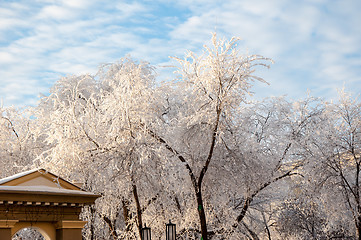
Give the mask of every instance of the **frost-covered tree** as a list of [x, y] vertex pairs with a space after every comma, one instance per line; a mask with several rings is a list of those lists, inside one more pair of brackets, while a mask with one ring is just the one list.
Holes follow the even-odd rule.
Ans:
[[12, 240], [43, 240], [45, 239], [39, 231], [36, 230], [38, 229], [32, 228], [24, 228], [13, 235]]
[[[39, 105], [37, 118], [43, 128], [46, 135], [46, 141], [52, 147], [39, 158], [41, 163], [71, 179], [83, 181], [85, 189], [101, 193], [104, 197], [99, 200], [95, 208], [89, 208], [85, 216], [90, 223], [87, 233], [91, 240], [95, 235], [95, 231], [100, 229], [102, 225], [108, 226], [110, 235], [115, 239], [122, 237], [132, 238], [140, 235], [140, 231], [143, 225], [143, 211], [158, 198], [160, 189], [157, 178], [159, 174], [156, 156], [150, 152], [147, 145], [152, 144], [147, 140], [144, 128], [152, 121], [151, 116], [158, 106], [155, 101], [156, 93], [154, 89], [154, 73], [152, 67], [147, 63], [137, 63], [124, 57], [119, 63], [103, 65], [95, 76], [87, 75], [66, 77], [57, 82], [48, 97], [44, 97]], [[118, 220], [123, 217], [122, 221]]]
[[31, 119], [31, 109], [26, 109], [20, 110], [13, 107], [0, 107], [0, 177], [6, 177], [19, 172], [25, 170], [32, 165], [34, 158], [43, 151], [43, 145], [41, 140], [37, 139], [33, 122]]
[[[280, 182], [292, 176], [302, 176], [302, 169], [307, 164], [308, 158], [311, 154], [308, 150], [308, 140], [317, 126], [318, 119], [322, 111], [315, 100], [311, 98], [294, 102], [289, 102], [281, 98], [276, 98], [256, 104], [247, 109], [243, 114], [244, 117], [240, 117], [240, 121], [235, 123], [239, 126], [237, 134], [233, 133], [234, 137], [227, 137], [224, 141], [233, 159], [238, 159], [244, 168], [237, 171], [241, 172], [238, 182], [244, 186], [244, 191], [239, 193], [238, 201], [235, 206], [240, 210], [237, 216], [237, 222], [243, 224], [249, 208], [255, 209], [259, 216], [259, 219], [263, 219], [264, 208], [270, 205], [276, 205], [282, 201], [282, 196], [288, 187]], [[248, 215], [247, 221], [255, 217], [251, 215]], [[264, 207], [259, 201], [267, 203]]]
[[349, 223], [353, 221], [355, 235], [361, 240], [361, 200], [360, 196], [361, 138], [361, 104], [357, 97], [353, 97], [348, 93], [341, 91], [339, 101], [334, 103], [325, 103], [326, 110], [323, 117], [324, 121], [319, 126], [312, 141], [313, 148], [315, 149], [314, 165], [315, 173], [314, 178], [318, 180], [322, 185], [325, 195], [322, 197], [325, 202], [332, 220], [329, 224], [331, 228], [344, 229], [340, 232], [350, 232], [352, 229]]
[[[83, 233], [85, 239], [140, 239], [140, 232], [145, 223], [152, 228], [152, 235], [160, 238], [164, 237], [164, 228], [169, 219], [177, 223], [177, 238], [182, 239], [271, 239], [283, 237], [301, 239], [325, 239], [335, 237], [350, 237], [349, 231], [356, 231], [358, 236], [361, 228], [361, 203], [359, 186], [360, 164], [360, 102], [344, 94], [339, 103], [323, 104], [317, 99], [310, 96], [298, 101], [289, 101], [282, 97], [248, 102], [252, 81], [266, 82], [255, 73], [258, 67], [268, 67], [269, 59], [256, 55], [242, 55], [237, 48], [238, 39], [220, 40], [214, 33], [211, 47], [206, 46], [201, 56], [189, 51], [184, 59], [174, 58], [178, 65], [175, 81], [156, 81], [155, 69], [148, 63], [125, 58], [113, 64], [102, 64], [97, 74], [75, 75], [62, 78], [52, 88], [49, 95], [43, 97], [34, 112], [21, 111], [11, 108], [0, 108], [0, 165], [0, 175], [4, 177], [27, 168], [42, 166], [68, 179], [83, 183], [83, 188], [103, 195], [94, 206], [84, 208], [82, 216], [88, 223]], [[353, 219], [355, 228], [346, 226]]]
[[217, 148], [221, 142], [221, 138], [227, 129], [227, 123], [233, 121], [238, 117], [237, 110], [245, 101], [252, 81], [257, 80], [263, 81], [262, 79], [254, 75], [255, 67], [259, 65], [268, 66], [264, 63], [269, 59], [255, 55], [241, 55], [236, 45], [238, 39], [232, 38], [229, 42], [217, 39], [215, 33], [212, 38], [212, 47], [206, 47], [201, 57], [190, 51], [184, 59], [176, 58], [180, 66], [178, 72], [181, 76], [175, 81], [176, 96], [167, 97], [168, 103], [167, 112], [163, 114], [163, 123], [159, 126], [154, 126], [147, 131], [179, 160], [187, 171], [190, 180], [195, 202], [194, 207], [198, 213], [202, 239], [208, 239], [207, 219], [203, 194], [204, 182], [211, 162], [220, 161]]

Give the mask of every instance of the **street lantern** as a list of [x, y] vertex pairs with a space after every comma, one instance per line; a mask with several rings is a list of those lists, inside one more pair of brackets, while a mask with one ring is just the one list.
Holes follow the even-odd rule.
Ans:
[[166, 240], [176, 240], [176, 224], [171, 223], [171, 221], [170, 219], [168, 224], [166, 224]]
[[151, 240], [151, 230], [148, 226], [147, 228], [145, 223], [145, 226], [142, 228], [141, 233], [142, 236], [141, 237], [142, 240]]

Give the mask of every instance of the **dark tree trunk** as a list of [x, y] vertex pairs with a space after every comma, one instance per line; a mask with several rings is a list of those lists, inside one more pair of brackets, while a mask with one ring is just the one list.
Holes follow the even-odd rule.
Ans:
[[244, 226], [251, 236], [253, 240], [259, 240], [259, 238], [255, 232], [253, 231], [243, 222], [243, 226]]
[[137, 192], [137, 188], [135, 184], [133, 184], [133, 194], [136, 205], [137, 215], [137, 225], [139, 233], [140, 240], [141, 238], [141, 231], [143, 226], [142, 225], [142, 210], [140, 204], [139, 197]]
[[356, 221], [356, 225], [357, 239], [360, 240], [361, 240], [361, 215], [359, 214]]
[[123, 216], [125, 224], [125, 231], [128, 232], [130, 231], [130, 224], [129, 219], [130, 221], [129, 210], [129, 201], [124, 199], [122, 201]]
[[196, 194], [197, 201], [198, 207], [198, 212], [200, 220], [201, 228], [201, 236], [202, 234], [201, 240], [208, 240], [207, 231], [207, 226], [206, 217], [204, 209], [202, 196], [200, 188], [199, 190]]
[[94, 228], [95, 212], [95, 208], [94, 206], [90, 206], [91, 217], [90, 230], [90, 238], [91, 240], [95, 240], [95, 232]]
[[115, 221], [111, 221], [107, 216], [103, 216], [103, 220], [107, 223], [110, 231], [112, 235], [114, 240], [117, 240], [118, 238], [118, 237], [115, 226]]
[[356, 162], [356, 166], [355, 187], [355, 193], [354, 193], [357, 206], [357, 218], [356, 223], [358, 239], [361, 240], [361, 208], [360, 189], [359, 183], [360, 173], [360, 162], [358, 161], [354, 151], [353, 146], [351, 152], [352, 153]]
[[247, 197], [242, 208], [242, 210], [240, 214], [237, 218], [237, 222], [239, 223], [242, 222], [242, 221], [246, 214], [250, 205], [253, 200], [253, 197]]

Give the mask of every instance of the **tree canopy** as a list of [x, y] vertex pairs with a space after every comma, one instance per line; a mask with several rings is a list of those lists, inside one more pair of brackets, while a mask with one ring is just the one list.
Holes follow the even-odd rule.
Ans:
[[268, 82], [257, 75], [258, 67], [268, 67], [273, 61], [263, 56], [241, 54], [236, 37], [228, 41], [213, 34], [210, 46], [206, 46], [200, 55], [190, 51], [182, 58], [173, 57], [176, 67], [175, 75], [165, 82], [158, 80], [157, 69], [149, 63], [125, 57], [114, 63], [101, 65], [97, 74], [75, 75], [62, 78], [51, 88], [49, 95], [42, 98], [37, 106], [23, 110], [0, 107], [0, 176], [5, 177], [20, 171], [38, 167], [45, 168], [63, 177], [83, 183], [83, 188], [101, 195], [94, 206], [83, 208], [82, 218], [88, 222], [83, 233], [85, 239], [140, 239], [140, 233], [145, 224], [151, 228], [153, 237], [164, 238], [166, 224], [170, 219], [177, 224], [177, 239], [323, 239], [339, 238], [346, 239], [361, 239], [360, 156], [361, 146], [361, 103], [358, 98], [340, 90], [339, 101], [330, 103], [311, 95], [295, 102], [279, 96], [258, 101], [248, 99], [254, 81]]

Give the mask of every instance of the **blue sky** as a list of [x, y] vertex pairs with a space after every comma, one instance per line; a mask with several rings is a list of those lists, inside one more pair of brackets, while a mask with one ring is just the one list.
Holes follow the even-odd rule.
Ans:
[[[50, 88], [60, 77], [74, 74], [89, 73], [95, 74], [100, 64], [114, 62], [127, 55], [139, 60], [145, 60], [156, 66], [170, 65], [168, 56], [182, 57], [187, 49], [199, 52], [204, 44], [209, 42], [212, 32], [217, 32], [218, 36], [229, 38], [236, 36], [242, 39], [239, 45], [241, 52], [261, 55], [272, 58], [275, 62], [269, 70], [260, 70], [259, 73], [270, 85], [255, 84], [253, 90], [257, 98], [285, 95], [292, 99], [298, 99], [306, 96], [308, 89], [312, 95], [329, 100], [337, 98], [337, 89], [343, 88], [356, 94], [361, 94], [361, 13], [361, 0], [304, 0], [298, 1], [276, 0], [186, 0], [178, 1], [156, 0], [132, 1], [92, 0], [1, 0], [0, 5], [0, 97], [3, 105], [20, 107], [28, 105], [36, 105], [40, 93], [47, 94]], [[158, 72], [162, 75], [163, 71], [160, 67]]]

